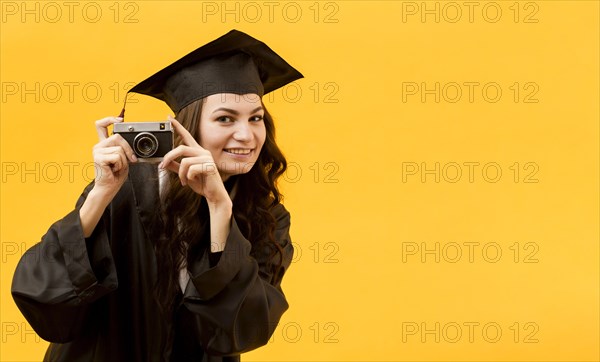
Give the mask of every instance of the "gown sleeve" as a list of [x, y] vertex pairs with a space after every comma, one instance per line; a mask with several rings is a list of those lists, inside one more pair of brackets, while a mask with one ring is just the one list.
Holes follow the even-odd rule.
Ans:
[[[233, 215], [229, 235], [224, 249], [214, 266], [206, 252], [198, 262], [188, 267], [192, 276], [184, 294], [183, 303], [189, 313], [189, 318], [184, 338], [193, 343], [201, 345], [204, 350], [212, 355], [236, 355], [256, 348], [266, 344], [273, 333], [282, 315], [289, 307], [280, 285], [284, 273], [290, 265], [293, 257], [293, 247], [289, 236], [290, 220], [290, 213], [280, 203], [271, 210], [276, 221], [275, 240], [282, 248], [281, 271], [274, 276], [269, 263], [270, 253], [258, 253], [254, 256], [250, 256], [251, 244], [241, 233]], [[279, 253], [274, 258], [277, 265], [279, 260]]]
[[51, 342], [62, 343], [69, 342], [79, 335], [85, 324], [88, 310], [91, 303], [117, 288], [117, 275], [110, 248], [105, 225], [108, 207], [89, 239], [84, 238], [79, 215], [79, 210], [93, 186], [93, 182], [86, 187], [76, 203], [75, 209], [53, 224], [39, 242], [33, 246], [21, 257], [13, 277], [11, 292], [17, 306], [35, 331], [44, 339]]

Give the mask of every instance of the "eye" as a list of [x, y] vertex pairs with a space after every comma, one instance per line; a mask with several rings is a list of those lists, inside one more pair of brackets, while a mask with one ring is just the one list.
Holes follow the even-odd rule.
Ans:
[[252, 122], [258, 122], [263, 121], [263, 116], [261, 115], [257, 115], [250, 118], [251, 123]]
[[233, 119], [231, 117], [225, 116], [221, 116], [217, 118], [216, 117], [216, 121], [222, 123], [229, 123], [233, 122]]

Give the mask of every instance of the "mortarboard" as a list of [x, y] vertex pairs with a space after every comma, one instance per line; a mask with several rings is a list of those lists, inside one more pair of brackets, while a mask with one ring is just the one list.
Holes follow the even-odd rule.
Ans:
[[148, 95], [164, 101], [176, 113], [194, 101], [213, 94], [222, 93], [247, 94], [252, 93], [262, 96], [304, 76], [290, 65], [264, 43], [242, 32], [236, 30], [232, 30], [226, 34], [200, 47], [133, 87], [128, 91]]

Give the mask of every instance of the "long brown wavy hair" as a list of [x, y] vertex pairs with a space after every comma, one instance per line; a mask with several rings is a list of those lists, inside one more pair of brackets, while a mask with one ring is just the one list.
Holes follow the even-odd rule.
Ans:
[[[209, 230], [209, 212], [206, 200], [190, 188], [181, 185], [177, 174], [169, 171], [166, 189], [161, 196], [162, 212], [159, 219], [164, 231], [155, 246], [157, 261], [157, 280], [155, 294], [169, 325], [179, 290], [179, 271], [184, 264], [190, 265], [201, 257], [203, 253], [210, 251], [210, 235], [205, 231]], [[282, 256], [281, 248], [274, 238], [275, 220], [270, 213], [270, 208], [278, 204], [282, 197], [275, 182], [285, 172], [287, 165], [285, 158], [275, 141], [275, 132], [273, 119], [263, 104], [266, 138], [256, 162], [249, 172], [229, 177], [225, 184], [228, 191], [237, 183], [233, 204], [233, 215], [242, 233], [252, 244], [251, 255], [269, 250], [273, 276], [280, 271]], [[177, 119], [199, 143], [200, 139], [199, 128], [201, 119], [203, 98], [185, 107], [176, 115]], [[177, 134], [175, 140], [175, 148], [183, 142]]]

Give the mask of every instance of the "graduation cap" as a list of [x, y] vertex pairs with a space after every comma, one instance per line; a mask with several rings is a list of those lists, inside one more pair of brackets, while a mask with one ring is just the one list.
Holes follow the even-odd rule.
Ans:
[[[164, 101], [176, 113], [194, 101], [214, 94], [223, 93], [246, 94], [250, 93], [262, 96], [304, 76], [295, 69], [264, 43], [242, 32], [236, 30], [232, 30], [226, 34], [193, 51], [135, 86], [128, 91], [148, 95]], [[121, 117], [125, 114], [123, 109]]]

